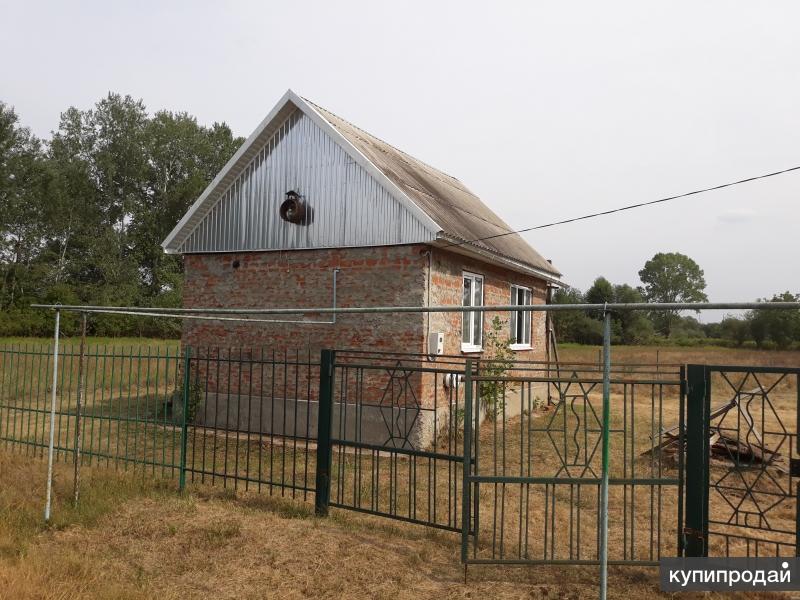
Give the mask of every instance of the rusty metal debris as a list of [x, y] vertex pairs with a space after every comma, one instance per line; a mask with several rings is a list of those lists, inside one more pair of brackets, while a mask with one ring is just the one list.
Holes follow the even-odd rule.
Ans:
[[[779, 452], [765, 446], [762, 433], [757, 430], [748, 408], [740, 399], [741, 396], [748, 396], [758, 390], [738, 394], [729, 402], [712, 410], [710, 415], [709, 436], [708, 444], [711, 464], [728, 468], [732, 466], [739, 469], [755, 468], [763, 469], [765, 465], [773, 468], [782, 473], [787, 473], [789, 469], [784, 456]], [[660, 454], [662, 459], [674, 465], [678, 465], [678, 452], [682, 448], [685, 453], [686, 439], [681, 445], [680, 426], [676, 425], [662, 431], [657, 442], [639, 456], [644, 457]], [[738, 412], [735, 428], [724, 424], [725, 418], [732, 411]]]

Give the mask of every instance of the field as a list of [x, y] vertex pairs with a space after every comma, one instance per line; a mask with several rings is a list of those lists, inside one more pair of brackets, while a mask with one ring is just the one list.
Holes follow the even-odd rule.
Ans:
[[[612, 346], [612, 361], [648, 363], [677, 364], [706, 364], [797, 367], [800, 363], [800, 351], [796, 350], [779, 351], [775, 350], [761, 350], [745, 348], [698, 347], [643, 346]], [[566, 344], [559, 348], [559, 358], [563, 361], [579, 361], [598, 362], [601, 351], [601, 347]]]
[[[312, 504], [260, 493], [239, 484], [237, 490], [206, 487], [197, 476], [185, 494], [178, 494], [176, 479], [161, 480], [175, 463], [175, 456], [165, 458], [165, 450], [175, 451], [175, 433], [166, 415], [151, 401], [175, 384], [176, 372], [162, 369], [161, 380], [134, 391], [134, 398], [144, 397], [146, 436], [139, 441], [140, 465], [132, 465], [135, 477], [123, 466], [85, 467], [80, 508], [71, 508], [71, 465], [57, 463], [55, 521], [49, 528], [41, 525], [45, 462], [28, 455], [28, 448], [0, 452], [0, 598], [171, 598], [183, 597], [248, 598], [281, 597], [467, 598], [471, 597], [596, 598], [597, 566], [471, 567], [465, 586], [458, 534], [337, 509], [326, 520], [312, 516]], [[576, 542], [591, 559], [596, 514], [594, 498], [571, 497], [570, 485], [551, 490], [532, 487], [529, 496], [513, 486], [481, 485], [480, 497], [482, 516], [479, 555], [497, 555], [492, 536], [507, 536], [506, 555], [524, 551], [517, 518], [526, 514], [524, 550], [547, 541], [547, 515], [567, 523], [574, 520], [574, 507], [582, 507], [584, 537]], [[560, 466], [554, 454], [536, 450], [523, 460], [523, 447], [548, 434], [541, 427], [553, 415], [545, 409], [508, 419], [506, 431], [483, 427], [480, 439], [481, 472], [522, 472], [526, 461], [545, 471]], [[611, 546], [635, 549], [638, 557], [652, 549], [654, 542], [637, 533], [635, 548], [631, 531], [648, 531], [654, 514], [664, 514], [665, 523], [674, 523], [674, 490], [641, 486], [635, 490], [618, 487], [612, 490], [612, 503], [626, 508], [611, 517]], [[299, 453], [287, 445], [268, 444], [252, 436], [231, 436], [229, 454], [226, 434], [224, 456], [215, 450], [210, 461], [213, 472], [243, 473], [262, 455], [293, 466], [298, 472], [314, 474], [313, 454]], [[613, 423], [636, 420], [636, 434], [624, 454], [622, 439], [615, 440], [612, 468], [620, 472], [636, 464], [636, 476], [661, 475], [639, 451], [650, 446], [648, 413], [655, 397], [614, 388], [614, 405], [628, 407], [627, 417], [616, 412]], [[661, 364], [702, 360], [727, 364], [798, 365], [800, 353], [720, 349], [658, 349]], [[121, 362], [111, 384], [101, 395], [96, 414], [109, 422], [104, 439], [110, 443], [110, 456], [137, 443], [129, 434], [127, 422], [117, 421], [112, 432], [110, 415], [124, 416], [130, 396]], [[613, 567], [610, 578], [610, 598], [658, 596], [655, 568]], [[347, 481], [341, 493], [369, 499], [373, 492], [366, 483], [352, 477], [359, 455], [343, 454], [334, 457], [334, 475]], [[412, 464], [400, 462], [393, 476], [400, 485], [387, 497], [389, 473], [377, 473], [382, 485], [377, 502], [406, 511], [404, 473]], [[626, 362], [654, 362], [656, 348], [616, 348], [614, 358]], [[561, 360], [594, 361], [597, 348], [563, 347]], [[573, 546], [573, 529], [564, 528], [549, 537], [557, 552]], [[659, 429], [676, 419], [674, 402], [668, 398], [659, 411]], [[659, 531], [659, 546], [668, 553], [674, 546], [675, 526]], [[432, 473], [414, 463], [414, 476], [422, 480], [450, 476], [442, 470]], [[129, 350], [136, 340], [108, 341], [108, 354]], [[193, 448], [206, 450], [206, 435], [190, 439], [189, 454], [194, 458]], [[151, 342], [149, 346], [174, 357], [175, 344]], [[792, 410], [791, 395], [780, 393], [780, 410]], [[424, 509], [425, 491], [413, 500]], [[568, 440], [555, 436], [557, 446]], [[590, 394], [596, 404], [599, 389]], [[439, 489], [449, 489], [442, 478]]]

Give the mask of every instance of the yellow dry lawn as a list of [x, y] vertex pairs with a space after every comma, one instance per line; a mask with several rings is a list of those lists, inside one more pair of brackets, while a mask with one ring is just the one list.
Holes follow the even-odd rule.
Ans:
[[[86, 469], [80, 509], [70, 507], [71, 477], [68, 465], [57, 465], [53, 525], [45, 528], [41, 521], [45, 468], [44, 461], [1, 452], [0, 465], [0, 597], [12, 599], [58, 599], [287, 598], [539, 598], [597, 598], [597, 569], [593, 567], [470, 567], [466, 585], [460, 560], [458, 535], [338, 510], [326, 519], [313, 517], [310, 504], [296, 504], [260, 495], [195, 489], [184, 497], [174, 491], [174, 482], [142, 481], [113, 471]], [[613, 568], [610, 575], [610, 598], [659, 598], [655, 569]], [[724, 598], [746, 598], [754, 595], [726, 594]]]
[[[750, 348], [696, 347], [661, 346], [612, 346], [612, 362], [655, 364], [657, 362], [664, 364], [687, 364], [777, 366], [796, 367], [800, 366], [800, 351], [796, 350], [779, 351], [775, 350], [761, 350]], [[598, 362], [602, 348], [596, 346], [565, 344], [559, 350], [560, 361]]]

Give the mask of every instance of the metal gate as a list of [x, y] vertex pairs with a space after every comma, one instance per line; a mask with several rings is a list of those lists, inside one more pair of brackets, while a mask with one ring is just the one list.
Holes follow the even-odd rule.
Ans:
[[800, 462], [798, 435], [800, 428], [800, 368], [688, 365], [687, 478], [685, 537], [687, 556], [797, 556], [798, 551]]
[[337, 352], [323, 349], [321, 364], [318, 464], [322, 471], [317, 482], [317, 510], [324, 514], [327, 505], [452, 531], [461, 531], [464, 402], [463, 397], [463, 362], [444, 359], [428, 367], [423, 356], [373, 352]]
[[[462, 537], [462, 561], [466, 564], [600, 564], [601, 500], [602, 370], [596, 365], [561, 366], [556, 374], [550, 366], [515, 368], [500, 376], [473, 376], [467, 368], [467, 422], [471, 425], [464, 456], [472, 456], [472, 468], [464, 475], [465, 507], [473, 507], [465, 522]], [[667, 366], [626, 365], [611, 370], [610, 421], [609, 564], [655, 565], [661, 556], [676, 556], [680, 550], [679, 524], [682, 520], [682, 452], [667, 453], [661, 447], [662, 434], [679, 443], [683, 443], [683, 367]]]

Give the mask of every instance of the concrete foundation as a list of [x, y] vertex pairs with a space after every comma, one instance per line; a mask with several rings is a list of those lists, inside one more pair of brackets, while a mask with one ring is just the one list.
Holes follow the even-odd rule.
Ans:
[[[317, 440], [319, 402], [315, 400], [248, 396], [208, 393], [194, 412], [194, 424], [218, 429]], [[446, 422], [448, 411], [441, 411], [435, 416], [433, 410], [415, 407], [395, 407], [375, 405], [335, 403], [333, 407], [332, 434], [333, 438], [391, 447], [425, 448], [433, 442], [435, 428]]]
[[[217, 429], [316, 440], [317, 434], [319, 403], [315, 400], [227, 394], [207, 393], [193, 410], [195, 425]], [[355, 404], [336, 402], [333, 407], [332, 432], [333, 438], [382, 446], [424, 450], [429, 449], [437, 438], [446, 440], [450, 409], [446, 406], [435, 411], [431, 408], [388, 406], [361, 403]], [[506, 395], [505, 418], [509, 419], [519, 415], [522, 408], [518, 390], [509, 390]], [[533, 395], [546, 399], [546, 386], [534, 386]], [[176, 417], [179, 421], [181, 406], [176, 406]], [[486, 417], [482, 409], [481, 420]]]

